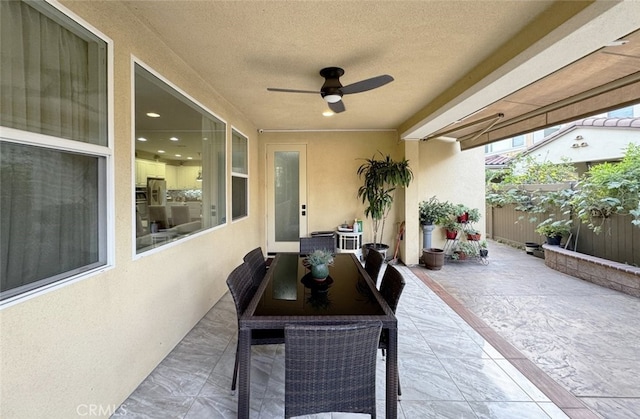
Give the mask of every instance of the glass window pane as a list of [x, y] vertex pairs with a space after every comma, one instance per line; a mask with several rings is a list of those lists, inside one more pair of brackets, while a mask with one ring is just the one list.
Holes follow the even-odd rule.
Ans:
[[299, 165], [300, 157], [298, 152], [276, 152], [274, 156], [275, 190], [275, 241], [298, 241], [300, 236], [299, 230]]
[[248, 174], [247, 149], [247, 138], [238, 133], [234, 130], [232, 130], [232, 172], [237, 173]]
[[512, 146], [515, 147], [523, 146], [525, 140], [524, 135], [522, 135], [512, 138]]
[[89, 156], [2, 141], [0, 145], [0, 210], [1, 216], [0, 233], [1, 269], [0, 274], [2, 299], [53, 282], [106, 263], [99, 249], [106, 246], [104, 237], [99, 237], [99, 203], [102, 202], [99, 178], [102, 157]]
[[249, 179], [235, 176], [232, 177], [232, 220], [247, 216], [247, 210], [248, 205], [247, 201], [248, 191], [247, 185]]
[[26, 131], [34, 132], [99, 145], [107, 145], [107, 110], [106, 43], [58, 11], [42, 2], [1, 1], [0, 6], [0, 45], [3, 69], [0, 73], [0, 125]]
[[[135, 116], [136, 182], [136, 248], [138, 253], [143, 252], [226, 222], [226, 125], [171, 86], [137, 64], [135, 70]], [[173, 207], [188, 207], [189, 211]]]

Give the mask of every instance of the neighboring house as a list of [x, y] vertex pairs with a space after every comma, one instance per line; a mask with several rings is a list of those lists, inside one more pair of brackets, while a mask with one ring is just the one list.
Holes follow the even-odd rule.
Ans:
[[[625, 148], [630, 144], [640, 144], [640, 105], [634, 105], [592, 117], [582, 119], [547, 130], [542, 130], [520, 136], [526, 138], [526, 147], [509, 147], [515, 139], [508, 139], [485, 146], [485, 169], [501, 169], [505, 167], [517, 156], [529, 156], [538, 161], [547, 161], [555, 163], [560, 163], [566, 160], [574, 164], [579, 174], [583, 173], [593, 164], [608, 161], [619, 161], [624, 154]], [[499, 154], [486, 151], [495, 148], [502, 150]]]
[[640, 117], [632, 118], [617, 118], [595, 117], [580, 120], [566, 126], [525, 151], [522, 155], [531, 157], [537, 161], [547, 161], [560, 164], [565, 159], [574, 164], [579, 174], [584, 173], [593, 164], [604, 162], [618, 161], [622, 159], [626, 147], [630, 144], [640, 144]]

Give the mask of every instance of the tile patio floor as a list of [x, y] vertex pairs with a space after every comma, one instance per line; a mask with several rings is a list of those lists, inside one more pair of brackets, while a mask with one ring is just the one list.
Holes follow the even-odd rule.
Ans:
[[[399, 368], [403, 394], [398, 406], [399, 418], [640, 418], [640, 337], [640, 303], [638, 299], [592, 285], [546, 268], [543, 261], [506, 246], [490, 242], [490, 264], [486, 266], [470, 262], [446, 264], [440, 272], [398, 265], [407, 281], [397, 312], [399, 323]], [[237, 397], [230, 392], [237, 333], [236, 313], [228, 292], [137, 388], [113, 416], [119, 418], [236, 418]], [[252, 364], [252, 418], [281, 418], [284, 411], [284, 347], [280, 345], [253, 347]], [[380, 355], [378, 363], [378, 417], [384, 417], [384, 362]]]

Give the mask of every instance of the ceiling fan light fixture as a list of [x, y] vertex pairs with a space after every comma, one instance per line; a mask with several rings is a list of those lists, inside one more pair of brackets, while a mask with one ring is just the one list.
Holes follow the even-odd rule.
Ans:
[[328, 94], [324, 96], [323, 95], [324, 100], [329, 103], [335, 103], [339, 102], [342, 98], [342, 96], [338, 94]]

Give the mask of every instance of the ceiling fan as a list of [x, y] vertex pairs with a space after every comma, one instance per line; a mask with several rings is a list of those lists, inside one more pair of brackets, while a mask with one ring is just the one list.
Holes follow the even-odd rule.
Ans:
[[267, 88], [268, 91], [294, 93], [305, 93], [320, 94], [333, 112], [338, 113], [345, 111], [345, 107], [342, 101], [342, 96], [348, 94], [360, 93], [380, 87], [394, 80], [392, 76], [388, 75], [382, 75], [360, 81], [344, 86], [340, 82], [339, 78], [344, 75], [344, 69], [337, 67], [328, 67], [320, 70], [320, 75], [326, 79], [324, 83], [319, 91], [300, 90], [276, 88]]

